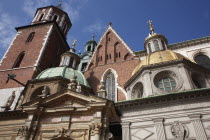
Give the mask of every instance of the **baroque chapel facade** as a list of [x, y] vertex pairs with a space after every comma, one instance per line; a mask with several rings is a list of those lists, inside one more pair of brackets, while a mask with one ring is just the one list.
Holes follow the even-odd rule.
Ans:
[[61, 3], [57, 6], [51, 6], [38, 8], [31, 24], [29, 25], [16, 28], [17, 34], [11, 44], [1, 61], [0, 66], [0, 92], [1, 96], [0, 105], [1, 109], [0, 116], [0, 139], [11, 140], [106, 140], [110, 139], [115, 140], [210, 140], [210, 125], [209, 121], [210, 117], [210, 88], [210, 37], [206, 37], [173, 44], [168, 44], [168, 40], [164, 35], [156, 33], [154, 29], [151, 21], [149, 21], [150, 32], [144, 43], [144, 50], [135, 52], [129, 47], [112, 26], [110, 22], [98, 43], [93, 38], [85, 44], [85, 54], [77, 53], [75, 49], [76, 41], [70, 47], [66, 41], [66, 36], [72, 25], [67, 13], [62, 10]]

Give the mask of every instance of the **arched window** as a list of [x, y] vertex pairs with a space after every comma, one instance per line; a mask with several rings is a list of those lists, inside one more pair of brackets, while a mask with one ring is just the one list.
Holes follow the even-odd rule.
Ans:
[[26, 41], [27, 42], [32, 42], [33, 39], [35, 35], [35, 32], [31, 32], [33, 33], [30, 33]]
[[73, 67], [74, 58], [72, 57], [71, 56], [69, 66], [72, 67]]
[[206, 88], [207, 86], [207, 82], [206, 84], [205, 78], [202, 74], [198, 73], [193, 73], [191, 77], [192, 77], [192, 80], [195, 86], [195, 88]]
[[26, 52], [21, 52], [17, 58], [12, 68], [18, 68], [20, 65], [24, 57], [25, 53]]
[[139, 82], [136, 84], [135, 85], [133, 88], [131, 95], [131, 99], [141, 98], [143, 95], [143, 84]]
[[91, 46], [88, 46], [87, 51], [91, 51]]
[[64, 56], [63, 59], [63, 66], [68, 66], [69, 58], [68, 56]]
[[110, 72], [106, 75], [105, 80], [105, 86], [107, 94], [107, 99], [114, 101], [115, 101], [115, 91], [116, 87], [115, 78], [114, 74], [111, 72]]
[[149, 43], [148, 46], [148, 52], [151, 53], [152, 52], [151, 47], [151, 43]]
[[162, 46], [165, 51], [166, 49], [166, 48], [165, 44], [163, 40], [161, 40]]
[[157, 40], [155, 40], [153, 41], [155, 50], [156, 51], [160, 50], [159, 45]]
[[41, 14], [41, 15], [38, 21], [41, 21], [44, 15], [45, 14]]
[[197, 55], [195, 58], [196, 63], [208, 69], [210, 69], [210, 59], [207, 55], [199, 54], [201, 55]]
[[58, 16], [56, 14], [53, 18], [53, 21], [57, 21]]
[[87, 63], [82, 63], [82, 66], [81, 71], [84, 71], [87, 65]]

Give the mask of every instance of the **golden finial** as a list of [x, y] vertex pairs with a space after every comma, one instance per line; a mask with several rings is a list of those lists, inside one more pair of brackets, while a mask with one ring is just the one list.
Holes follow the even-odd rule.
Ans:
[[72, 47], [73, 49], [76, 45], [77, 40], [75, 40], [77, 39], [73, 40]]
[[154, 28], [152, 24], [152, 21], [150, 20], [146, 23], [149, 23], [149, 27], [152, 34], [154, 34]]

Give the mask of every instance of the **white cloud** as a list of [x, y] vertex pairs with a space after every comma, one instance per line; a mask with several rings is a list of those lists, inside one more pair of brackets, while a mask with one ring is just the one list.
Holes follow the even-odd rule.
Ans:
[[0, 11], [0, 19], [3, 19], [1, 20], [0, 21], [0, 43], [1, 49], [6, 49], [8, 47], [16, 33], [15, 29], [13, 28], [18, 25], [19, 25], [19, 23], [18, 19], [14, 16], [13, 16], [8, 13], [7, 13]]
[[[65, 12], [67, 12], [72, 21], [73, 21], [77, 20], [79, 16], [79, 12], [82, 7], [89, 1], [87, 0], [67, 0], [62, 3], [62, 7]], [[33, 17], [37, 8], [48, 6], [52, 5], [52, 0], [50, 3], [50, 0], [24, 0], [23, 8], [22, 8], [24, 12], [25, 12], [29, 15], [27, 16]], [[55, 6], [57, 6], [56, 4]]]
[[36, 9], [41, 7], [48, 6], [50, 5], [50, 1], [48, 0], [24, 0], [23, 7], [22, 8], [25, 13], [28, 14], [29, 17], [33, 17], [36, 11]]
[[83, 6], [89, 1], [87, 0], [69, 0], [64, 2], [63, 2], [62, 6], [63, 6], [64, 11], [67, 12], [72, 22], [73, 20], [73, 22], [76, 21], [79, 17], [79, 12], [82, 7], [83, 9]]
[[104, 29], [105, 31], [105, 26], [106, 28], [105, 24], [103, 24], [101, 20], [100, 20], [96, 21], [96, 22], [85, 27], [83, 31], [85, 32], [96, 33], [101, 33]]

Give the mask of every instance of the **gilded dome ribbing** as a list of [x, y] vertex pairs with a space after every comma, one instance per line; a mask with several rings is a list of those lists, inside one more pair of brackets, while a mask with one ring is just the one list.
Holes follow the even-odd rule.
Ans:
[[133, 76], [143, 65], [145, 66], [158, 63], [165, 62], [169, 61], [176, 60], [184, 58], [188, 60], [189, 60], [189, 59], [182, 55], [178, 53], [176, 53], [171, 50], [166, 50], [162, 51], [158, 51], [150, 54], [139, 63], [132, 73]]

